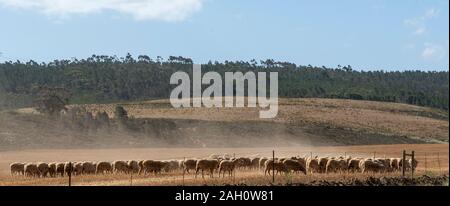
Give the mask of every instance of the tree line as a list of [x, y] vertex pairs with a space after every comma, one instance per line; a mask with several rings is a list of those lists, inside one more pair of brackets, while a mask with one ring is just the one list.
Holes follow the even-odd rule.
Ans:
[[[43, 87], [62, 88], [70, 93], [70, 103], [97, 103], [129, 101], [169, 97], [171, 90], [177, 85], [170, 85], [169, 81], [172, 74], [177, 71], [184, 71], [191, 74], [193, 61], [189, 58], [171, 56], [166, 60], [160, 57], [153, 59], [146, 55], [141, 55], [135, 58], [129, 54], [124, 57], [94, 55], [86, 59], [56, 60], [52, 62], [46, 63], [12, 61], [0, 63], [0, 108], [15, 108], [33, 105]], [[297, 65], [293, 63], [276, 61], [269, 59], [264, 61], [241, 61], [209, 62], [202, 65], [202, 72], [214, 71], [222, 74], [226, 72], [279, 72], [279, 96], [294, 98], [335, 98], [395, 102], [411, 104], [448, 110], [449, 80], [449, 71], [436, 72], [412, 71], [356, 71], [350, 66], [338, 66], [337, 68]]]

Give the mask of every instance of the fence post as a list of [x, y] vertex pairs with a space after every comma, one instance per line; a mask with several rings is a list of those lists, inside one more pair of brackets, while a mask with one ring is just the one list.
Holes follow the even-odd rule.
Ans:
[[275, 152], [273, 149], [273, 163], [272, 161], [273, 171], [272, 169], [273, 175], [272, 173], [273, 178], [272, 181], [274, 185], [275, 181]]
[[130, 186], [133, 186], [133, 171], [131, 171], [130, 174]]
[[69, 172], [68, 170], [69, 184], [68, 182], [70, 188], [71, 185], [71, 178], [72, 168], [72, 164], [73, 163], [69, 162]]
[[415, 168], [414, 163], [415, 162], [414, 159], [415, 161], [414, 156], [415, 156], [414, 153], [416, 152], [412, 151], [411, 156], [411, 178], [414, 178], [414, 172]]
[[373, 159], [376, 159], [376, 152], [374, 152]]
[[405, 175], [405, 171], [406, 165], [405, 166], [406, 156], [406, 152], [407, 151], [403, 150], [402, 163], [402, 174], [403, 178]]

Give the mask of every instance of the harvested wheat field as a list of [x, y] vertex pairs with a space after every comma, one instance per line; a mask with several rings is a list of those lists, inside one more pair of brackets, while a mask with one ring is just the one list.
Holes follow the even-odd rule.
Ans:
[[[84, 150], [80, 149], [66, 150], [36, 150], [0, 152], [0, 185], [67, 185], [68, 177], [44, 178], [38, 178], [19, 176], [10, 176], [9, 171], [9, 163], [14, 162], [53, 162], [76, 161], [103, 161], [126, 160], [163, 160], [191, 158], [204, 158], [214, 154], [227, 154], [238, 157], [249, 157], [253, 156], [272, 157], [272, 148], [210, 148], [194, 149], [154, 148], [152, 149], [110, 149]], [[317, 147], [313, 148], [303, 147], [293, 147], [275, 148], [276, 157], [307, 156], [341, 156], [364, 157], [401, 157], [402, 150], [415, 151], [415, 156], [419, 162], [415, 175], [448, 175], [449, 167], [449, 144], [421, 144], [419, 145], [385, 145], [363, 146], [327, 147]], [[126, 185], [217, 185], [234, 184], [257, 185], [266, 185], [271, 183], [271, 176], [265, 176], [263, 172], [257, 169], [236, 169], [234, 179], [227, 176], [219, 178], [216, 171], [213, 179], [206, 175], [204, 179], [200, 176], [195, 179], [193, 171], [184, 175], [181, 170], [158, 174], [137, 175], [123, 174], [87, 175], [74, 176], [72, 180], [73, 185]], [[369, 177], [396, 177], [400, 175], [399, 171], [387, 173], [370, 173], [362, 174], [358, 172], [354, 173], [311, 174], [305, 175], [299, 173], [276, 175], [276, 184], [298, 184], [321, 180], [332, 181], [342, 181], [352, 179], [365, 179]]]

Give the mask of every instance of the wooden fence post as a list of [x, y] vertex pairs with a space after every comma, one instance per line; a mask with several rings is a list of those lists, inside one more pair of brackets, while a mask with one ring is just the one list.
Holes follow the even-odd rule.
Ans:
[[412, 151], [411, 156], [411, 178], [414, 178], [414, 174], [415, 166], [414, 167], [415, 158], [414, 160], [415, 153], [416, 152]]
[[402, 174], [403, 178], [405, 175], [405, 171], [406, 165], [405, 166], [406, 158], [406, 152], [407, 151], [403, 150], [402, 163]]

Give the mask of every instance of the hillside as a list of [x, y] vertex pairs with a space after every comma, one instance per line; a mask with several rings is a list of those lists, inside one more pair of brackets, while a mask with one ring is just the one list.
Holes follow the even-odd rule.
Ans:
[[[121, 130], [114, 124], [108, 129], [92, 131], [83, 131], [67, 125], [63, 120], [44, 117], [30, 108], [0, 113], [0, 149], [23, 148], [36, 148], [57, 147], [61, 148], [86, 147], [98, 148], [109, 147], [228, 147], [257, 146], [323, 146], [420, 143], [448, 143], [449, 128], [448, 113], [442, 110], [403, 104], [366, 101], [323, 99], [281, 99], [278, 117], [274, 119], [266, 120], [259, 119], [257, 108], [194, 108], [172, 109], [168, 100], [156, 100], [121, 104], [127, 111], [132, 120], [139, 121], [148, 126], [134, 126], [133, 129]], [[71, 105], [70, 107], [81, 107], [95, 114], [98, 111], [105, 111], [112, 117], [115, 104], [87, 104], [85, 105]]]

